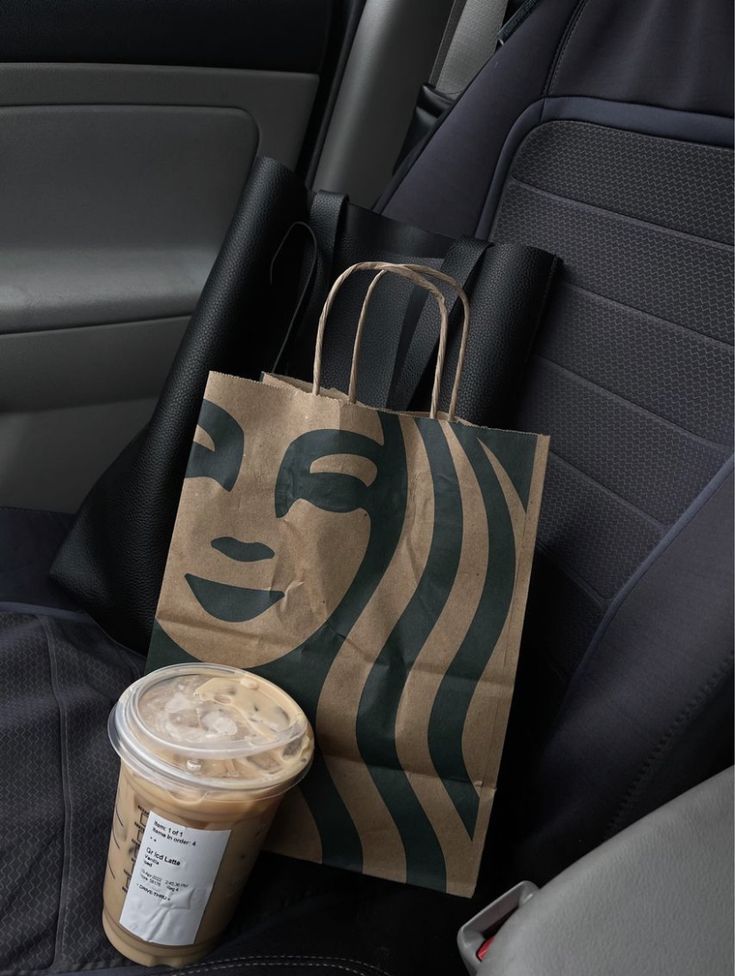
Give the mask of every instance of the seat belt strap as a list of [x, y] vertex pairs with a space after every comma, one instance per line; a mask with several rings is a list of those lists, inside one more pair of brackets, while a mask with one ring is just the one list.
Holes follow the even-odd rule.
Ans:
[[307, 228], [312, 239], [312, 252], [296, 308], [288, 327], [288, 340], [283, 343], [277, 359], [279, 369], [291, 376], [306, 378], [311, 364], [318, 321], [321, 306], [333, 280], [333, 262], [341, 220], [347, 201], [346, 195], [321, 190], [314, 194], [309, 211]]
[[498, 33], [503, 24], [509, 0], [455, 0], [451, 10], [439, 50], [429, 79], [431, 86], [446, 95], [455, 96], [461, 93], [484, 64], [496, 51]]
[[[396, 363], [388, 399], [389, 409], [406, 410], [416, 407], [415, 398], [429, 372], [433, 371], [433, 363], [437, 348], [439, 332], [439, 316], [436, 304], [425, 300], [421, 313], [410, 338], [404, 356]], [[488, 242], [463, 237], [452, 244], [445, 255], [441, 270], [450, 275], [466, 290], [471, 287], [471, 279], [482, 261], [488, 248]], [[448, 290], [447, 296], [450, 322], [453, 327], [448, 346], [448, 354], [451, 358], [452, 348], [456, 338], [456, 320], [461, 304], [456, 294]]]

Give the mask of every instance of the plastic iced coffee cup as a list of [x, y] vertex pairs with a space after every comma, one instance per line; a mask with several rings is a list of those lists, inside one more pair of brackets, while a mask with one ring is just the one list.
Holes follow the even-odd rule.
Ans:
[[110, 941], [125, 957], [145, 965], [165, 964], [177, 966], [198, 960], [210, 950], [229, 921], [283, 795], [307, 773], [313, 754], [313, 734], [303, 711], [283, 690], [253, 674], [227, 666], [194, 663], [163, 668], [142, 678], [125, 691], [110, 715], [109, 736], [121, 762], [104, 886], [103, 926]]

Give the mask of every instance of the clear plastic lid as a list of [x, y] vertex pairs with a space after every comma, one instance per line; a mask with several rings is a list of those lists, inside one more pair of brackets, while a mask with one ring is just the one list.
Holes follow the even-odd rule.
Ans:
[[304, 712], [292, 698], [272, 683], [252, 673], [222, 665], [195, 663], [162, 668], [138, 680], [124, 692], [109, 717], [110, 742], [123, 760], [144, 777], [163, 786], [203, 788], [209, 790], [268, 793], [284, 791], [300, 779], [308, 770], [313, 754], [313, 734]]

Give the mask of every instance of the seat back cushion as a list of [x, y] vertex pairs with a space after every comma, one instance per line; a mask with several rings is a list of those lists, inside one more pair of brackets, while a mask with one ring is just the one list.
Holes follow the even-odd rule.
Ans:
[[732, 665], [730, 515], [733, 391], [732, 357], [733, 281], [732, 90], [731, 5], [725, 2], [673, 5], [651, 0], [543, 0], [488, 64], [383, 200], [388, 215], [427, 222], [434, 230], [534, 245], [559, 255], [562, 263], [529, 365], [515, 427], [551, 434], [550, 459], [513, 716], [491, 836], [493, 861], [506, 854], [509, 878], [527, 874], [542, 882], [609, 835], [728, 762], [728, 685]]

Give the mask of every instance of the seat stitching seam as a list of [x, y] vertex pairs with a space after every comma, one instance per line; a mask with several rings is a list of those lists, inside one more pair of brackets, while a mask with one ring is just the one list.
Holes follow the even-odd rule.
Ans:
[[626, 312], [634, 312], [652, 322], [678, 330], [695, 341], [700, 341], [707, 344], [711, 343], [733, 354], [733, 344], [695, 329], [687, 325], [684, 325], [602, 294], [584, 286], [574, 283], [563, 277], [559, 278], [559, 286], [569, 290], [585, 294], [602, 303], [609, 304]]
[[540, 353], [535, 353], [534, 358], [547, 364], [553, 370], [564, 374], [580, 386], [589, 387], [594, 391], [599, 391], [605, 398], [616, 401], [629, 408], [635, 413], [643, 414], [647, 419], [655, 421], [680, 433], [688, 439], [706, 447], [715, 449], [724, 456], [729, 449], [729, 445], [703, 437], [662, 416], [651, 411], [634, 401], [560, 363], [548, 356]]
[[47, 618], [38, 616], [37, 618], [42, 626], [46, 640], [49, 659], [51, 690], [57, 705], [59, 718], [60, 776], [61, 774], [64, 817], [63, 834], [63, 860], [59, 892], [53, 966], [55, 966], [60, 954], [63, 959], [64, 929], [64, 909], [63, 902], [65, 889], [69, 873], [70, 858], [71, 810], [68, 769], [67, 729], [65, 709], [62, 704], [58, 678], [58, 670], [52, 631]]
[[557, 723], [572, 695], [574, 682], [579, 682], [595, 651], [611, 627], [630, 596], [681, 534], [694, 520], [704, 508], [723, 488], [732, 473], [735, 456], [731, 456], [677, 520], [668, 532], [639, 564], [609, 602], [609, 608], [588, 646], [559, 707], [557, 713]]
[[657, 767], [659, 767], [677, 740], [710, 699], [711, 694], [732, 669], [732, 659], [729, 654], [722, 658], [710, 676], [677, 715], [651, 751], [626, 791], [615, 812], [605, 828], [603, 839], [607, 839], [618, 831], [626, 815], [637, 800]]
[[[543, 130], [549, 127], [579, 127], [598, 130], [629, 139], [639, 138], [642, 134], [647, 139], [669, 144], [674, 142], [684, 150], [688, 149], [700, 153], [707, 152], [720, 153], [728, 157], [728, 174], [732, 167], [733, 149], [696, 142], [688, 142], [680, 138], [663, 135], [647, 135], [636, 130], [621, 129], [601, 122], [552, 117], [545, 119], [528, 131], [519, 145], [518, 149], [523, 145], [526, 150], [533, 141], [546, 136]], [[735, 243], [732, 239], [706, 238], [667, 224], [636, 218], [632, 215], [602, 207], [607, 212], [631, 217], [675, 233], [679, 233], [732, 249]], [[512, 167], [523, 165], [516, 150], [508, 178], [522, 185], [582, 204], [587, 202], [580, 199], [556, 193], [528, 180], [515, 175]], [[697, 201], [692, 201], [693, 205], [700, 208], [701, 204]]]
[[542, 553], [544, 557], [562, 572], [576, 585], [581, 589], [597, 604], [599, 609], [604, 611], [609, 604], [610, 598], [605, 596], [600, 592], [585, 578], [570, 567], [554, 553], [547, 543], [541, 542], [537, 542], [536, 549]]
[[39, 618], [46, 617], [65, 620], [89, 626], [94, 623], [91, 617], [83, 611], [77, 611], [59, 607], [49, 607], [41, 605], [8, 600], [0, 600], [0, 613], [11, 613]]
[[[309, 968], [331, 969], [348, 973], [352, 976], [370, 976], [377, 973], [381, 976], [390, 976], [385, 971], [376, 969], [372, 966], [365, 968], [364, 964], [354, 960], [337, 957], [313, 957], [296, 954], [292, 956], [277, 956], [273, 957], [255, 956], [230, 957], [225, 960], [218, 961], [214, 960], [194, 968], [181, 970], [182, 976], [197, 976], [197, 974], [205, 974], [213, 969], [218, 970], [233, 969], [237, 966], [287, 967], [291, 968], [298, 966]], [[359, 965], [359, 969], [353, 967]]]
[[[320, 967], [343, 971], [358, 976], [392, 976], [389, 972], [372, 964], [347, 957], [297, 954], [253, 954], [245, 956], [229, 956], [196, 964], [192, 964], [192, 968], [180, 968], [170, 971], [172, 975], [193, 976], [210, 972], [214, 969], [233, 969], [235, 964], [244, 964], [250, 966], [258, 965], [271, 967], [279, 965], [291, 968], [297, 965], [301, 965], [311, 968]], [[50, 971], [44, 968], [43, 970], [24, 970], [22, 976], [43, 976]], [[88, 971], [89, 962], [83, 970], [74, 970], [75, 973]], [[350, 968], [344, 964], [360, 968]], [[92, 970], [92, 976], [96, 972]]]
[[627, 222], [647, 230], [652, 229], [666, 235], [681, 239], [731, 254], [733, 250], [733, 245], [714, 240], [669, 227], [652, 221], [643, 219], [608, 208], [595, 205], [576, 198], [540, 187], [510, 174], [506, 184], [514, 183], [529, 190], [533, 193], [572, 205], [580, 209], [593, 211], [598, 214], [609, 216], [620, 221]]
[[543, 95], [548, 96], [555, 81], [563, 59], [577, 27], [588, 0], [579, 0], [579, 2], [573, 11], [567, 23], [566, 28], [558, 44], [546, 83], [544, 87]]
[[669, 527], [669, 523], [661, 522], [607, 485], [587, 473], [556, 451], [550, 449], [549, 452], [557, 462], [569, 468], [581, 478], [600, 490], [604, 493], [609, 495], [623, 507], [630, 509], [632, 513], [638, 516], [652, 527], [663, 533]]
[[[615, 137], [629, 141], [641, 136], [654, 141], [677, 144], [684, 151], [693, 151], [714, 154], [718, 153], [732, 155], [733, 147], [694, 141], [679, 135], [666, 135], [658, 133], [647, 133], [634, 129], [621, 128], [602, 121], [585, 118], [551, 117], [543, 121], [542, 126], [569, 126], [600, 129], [615, 135]], [[682, 111], [640, 103], [623, 102], [619, 100], [593, 96], [578, 96], [570, 96], [575, 99], [604, 102], [612, 102], [618, 105], [636, 105], [647, 108], [658, 109], [665, 113], [670, 112], [676, 113]], [[723, 118], [723, 116], [713, 116], [708, 113], [692, 111], [681, 113], [703, 117]], [[565, 96], [550, 96], [550, 99], [564, 99]]]
[[254, 953], [246, 956], [236, 957], [229, 957], [219, 961], [258, 960], [308, 960], [316, 962], [330, 962], [347, 963], [371, 970], [380, 976], [391, 976], [387, 971], [373, 964], [349, 957], [337, 956], [322, 954], [284, 953], [277, 954], [273, 953]]

